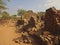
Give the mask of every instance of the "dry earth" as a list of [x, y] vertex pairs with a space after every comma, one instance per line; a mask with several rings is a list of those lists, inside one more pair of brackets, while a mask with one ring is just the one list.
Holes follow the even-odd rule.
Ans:
[[2, 25], [0, 25], [0, 45], [18, 45], [20, 44], [13, 42], [15, 41], [11, 41], [15, 38], [18, 37], [18, 34], [15, 33], [15, 29], [16, 29], [13, 22], [9, 21], [9, 23], [6, 23]]
[[[0, 45], [41, 45], [37, 42], [33, 42], [33, 44], [27, 44], [23, 43], [19, 44], [14, 42], [13, 39], [18, 38], [16, 37], [20, 37], [20, 34], [19, 34], [15, 32], [16, 28], [15, 26], [15, 22], [11, 21], [7, 21], [9, 22], [6, 22], [2, 24], [0, 24]], [[32, 37], [32, 41], [34, 39], [35, 40], [37, 40]]]

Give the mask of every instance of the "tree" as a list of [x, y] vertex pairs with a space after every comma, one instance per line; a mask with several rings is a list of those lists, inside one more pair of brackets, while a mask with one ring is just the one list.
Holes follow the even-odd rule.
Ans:
[[18, 9], [17, 13], [18, 11], [17, 15], [19, 16], [22, 15], [27, 11], [23, 9]]
[[37, 15], [39, 15], [41, 19], [41, 20], [45, 20], [44, 19], [45, 12], [37, 12]]
[[8, 12], [4, 11], [3, 13], [2, 11], [2, 18], [4, 19], [8, 19], [10, 17]]
[[12, 15], [11, 17], [12, 19], [16, 19], [17, 17], [17, 15]]
[[36, 12], [35, 14], [32, 10], [28, 10], [23, 14], [23, 18], [28, 19], [29, 20], [33, 15], [34, 19], [36, 16]]
[[[0, 0], [0, 14], [1, 16], [1, 11], [5, 9], [7, 9], [5, 5], [7, 4], [4, 2], [4, 0]], [[8, 1], [10, 0], [5, 0], [7, 1]]]
[[37, 12], [37, 14], [41, 16], [45, 15], [45, 12]]

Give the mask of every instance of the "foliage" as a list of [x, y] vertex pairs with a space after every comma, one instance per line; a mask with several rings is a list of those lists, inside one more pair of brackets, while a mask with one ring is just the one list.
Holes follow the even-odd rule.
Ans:
[[[6, 9], [5, 5], [7, 4], [3, 1], [5, 0], [0, 0], [0, 10], [2, 10]], [[9, 0], [7, 0], [7, 1], [8, 1]]]
[[9, 17], [9, 13], [5, 11], [3, 12], [2, 13], [2, 18], [4, 19], [8, 19]]
[[39, 15], [42, 21], [44, 19], [45, 13], [46, 12], [38, 12], [37, 15]]
[[13, 15], [12, 14], [11, 19], [16, 19], [17, 17], [17, 15]]
[[17, 13], [18, 11], [17, 15], [19, 16], [22, 15], [27, 11], [23, 9], [18, 9]]
[[45, 12], [37, 12], [37, 14], [41, 16], [45, 15]]
[[[5, 9], [7, 9], [6, 4], [4, 1], [4, 0], [0, 0], [0, 14], [1, 16], [1, 11]], [[5, 0], [7, 1], [8, 1], [10, 0]]]

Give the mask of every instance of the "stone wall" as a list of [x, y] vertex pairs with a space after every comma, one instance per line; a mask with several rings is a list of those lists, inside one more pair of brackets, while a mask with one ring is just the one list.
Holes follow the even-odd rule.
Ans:
[[53, 33], [59, 33], [60, 29], [60, 24], [59, 26], [60, 22], [59, 23], [60, 19], [60, 12], [59, 11], [54, 8], [56, 7], [52, 7], [52, 8], [47, 9], [45, 15], [45, 28], [44, 26], [45, 30], [47, 30]]

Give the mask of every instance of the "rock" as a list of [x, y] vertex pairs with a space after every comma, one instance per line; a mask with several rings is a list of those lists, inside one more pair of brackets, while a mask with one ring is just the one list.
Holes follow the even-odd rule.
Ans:
[[[45, 24], [44, 22], [45, 26], [45, 28], [44, 26], [45, 30], [47, 30], [53, 33], [54, 31], [54, 33], [58, 33], [60, 29], [60, 26], [57, 26], [60, 24], [59, 20], [60, 22], [60, 17], [59, 19], [60, 15], [60, 12], [53, 7], [51, 8], [50, 8], [46, 10], [45, 19]], [[55, 19], [58, 18], [57, 20]], [[58, 19], [58, 23], [57, 21]]]

